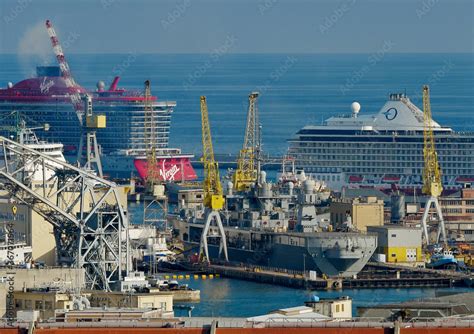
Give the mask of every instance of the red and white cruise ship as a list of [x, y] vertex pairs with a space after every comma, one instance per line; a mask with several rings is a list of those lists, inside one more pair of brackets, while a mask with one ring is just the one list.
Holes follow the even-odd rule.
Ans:
[[[102, 161], [104, 173], [112, 177], [120, 177], [129, 176], [136, 169], [140, 176], [145, 177], [147, 168], [145, 157], [144, 136], [144, 106], [145, 98], [142, 91], [132, 91], [118, 88], [119, 77], [116, 77], [107, 89], [101, 80], [94, 91], [89, 91], [79, 86], [71, 89], [67, 86], [58, 66], [37, 67], [37, 77], [27, 79], [14, 84], [9, 82], [5, 89], [0, 89], [0, 116], [5, 126], [14, 125], [16, 121], [12, 115], [17, 111], [30, 122], [40, 124], [48, 123], [51, 129], [47, 132], [39, 132], [40, 137], [52, 142], [61, 142], [64, 146], [64, 154], [68, 160], [75, 160], [80, 139], [81, 131], [75, 110], [72, 105], [70, 96], [74, 89], [82, 93], [87, 92], [92, 98], [94, 113], [106, 115], [107, 128], [97, 130], [97, 138], [102, 151]], [[162, 181], [187, 181], [197, 179], [196, 173], [189, 162], [193, 155], [181, 153], [180, 149], [168, 148], [171, 115], [176, 105], [176, 101], [160, 101], [156, 96], [152, 96], [152, 106], [157, 127], [156, 143], [158, 166]], [[10, 135], [5, 131], [0, 131], [1, 135]]]

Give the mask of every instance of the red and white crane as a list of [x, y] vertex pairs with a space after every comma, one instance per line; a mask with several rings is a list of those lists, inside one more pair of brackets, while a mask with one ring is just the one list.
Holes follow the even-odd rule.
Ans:
[[66, 84], [69, 89], [69, 95], [75, 111], [81, 125], [82, 125], [83, 121], [84, 109], [84, 103], [81, 99], [81, 89], [74, 80], [71, 74], [69, 66], [66, 60], [60, 43], [52, 24], [50, 20], [46, 20], [46, 26], [52, 45], [54, 53], [58, 62], [60, 68], [61, 74]]

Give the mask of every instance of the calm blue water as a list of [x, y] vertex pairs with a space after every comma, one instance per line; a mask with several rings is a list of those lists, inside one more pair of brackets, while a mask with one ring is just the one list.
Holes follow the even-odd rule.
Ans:
[[[472, 130], [474, 126], [474, 59], [472, 54], [388, 54], [375, 59], [369, 55], [267, 55], [263, 54], [225, 55], [216, 60], [207, 55], [141, 55], [132, 53], [117, 55], [68, 55], [70, 67], [77, 82], [90, 89], [94, 88], [98, 80], [105, 80], [108, 86], [114, 75], [121, 75], [120, 87], [142, 89], [144, 79], [151, 79], [153, 92], [162, 100], [176, 100], [178, 104], [172, 119], [171, 145], [179, 147], [188, 152], [199, 153], [201, 149], [199, 95], [207, 95], [215, 152], [220, 153], [237, 153], [242, 143], [248, 95], [251, 90], [260, 90], [260, 117], [263, 128], [264, 150], [277, 155], [286, 152], [288, 139], [301, 127], [310, 123], [318, 123], [332, 115], [350, 112], [349, 106], [355, 99], [361, 103], [363, 112], [376, 112], [384, 103], [389, 93], [406, 91], [420, 107], [420, 87], [427, 82], [431, 85], [433, 115], [440, 123], [462, 130]], [[8, 81], [16, 82], [34, 74], [35, 65], [45, 62], [43, 58], [11, 55], [0, 55], [0, 85], [5, 86]]]
[[[215, 153], [237, 153], [242, 143], [249, 91], [258, 90], [262, 93], [259, 101], [260, 119], [263, 126], [264, 149], [271, 154], [285, 154], [287, 147], [287, 140], [304, 125], [318, 123], [332, 115], [350, 112], [349, 106], [355, 99], [362, 104], [362, 113], [378, 111], [390, 92], [406, 92], [417, 105], [421, 105], [421, 85], [428, 83], [431, 87], [433, 116], [439, 123], [461, 130], [474, 130], [474, 59], [472, 54], [388, 54], [375, 60], [371, 55], [347, 55], [225, 55], [216, 60], [207, 55], [152, 55], [124, 54], [120, 55], [68, 55], [70, 67], [77, 82], [89, 89], [93, 89], [98, 80], [105, 80], [108, 86], [114, 75], [121, 75], [120, 87], [131, 89], [142, 89], [144, 79], [151, 79], [153, 92], [162, 100], [175, 100], [178, 104], [172, 119], [171, 145], [199, 155], [201, 148], [199, 95], [207, 95]], [[311, 292], [269, 285], [220, 278], [213, 280], [190, 280], [188, 285], [201, 290], [202, 301], [196, 305], [193, 315], [251, 316], [265, 313], [274, 309], [300, 305], [311, 296]], [[320, 297], [353, 296], [355, 306], [435, 296], [437, 289], [391, 289], [387, 290], [347, 290], [340, 292], [316, 292]], [[34, 75], [35, 66], [44, 63], [44, 59], [37, 57], [18, 57], [14, 55], [0, 55], [0, 85], [5, 86], [8, 81], [16, 82]], [[130, 213], [134, 222], [141, 222], [143, 213], [140, 205], [130, 204]], [[51, 56], [50, 63], [55, 64]]]
[[[237, 316], [246, 317], [265, 314], [276, 309], [303, 305], [311, 296], [315, 294], [323, 298], [333, 298], [343, 296], [350, 296], [353, 300], [353, 312], [355, 316], [357, 306], [368, 306], [378, 304], [404, 301], [419, 298], [436, 297], [436, 292], [445, 291], [469, 291], [465, 289], [382, 289], [368, 289], [333, 291], [309, 291], [264, 284], [221, 278], [203, 280], [201, 279], [196, 280], [182, 280], [191, 287], [201, 290], [201, 301], [197, 303], [176, 303], [183, 305], [194, 305], [193, 316]], [[177, 315], [186, 315], [186, 311], [177, 310]]]

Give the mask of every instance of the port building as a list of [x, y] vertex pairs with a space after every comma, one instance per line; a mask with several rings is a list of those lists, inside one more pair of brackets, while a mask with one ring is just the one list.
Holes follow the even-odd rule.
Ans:
[[363, 197], [351, 199], [336, 199], [331, 202], [330, 207], [330, 218], [334, 228], [339, 229], [345, 224], [351, 225], [353, 228], [366, 233], [368, 226], [380, 226], [384, 224], [384, 201], [370, 196], [368, 197]]
[[392, 224], [393, 225], [375, 226], [368, 226], [366, 231], [377, 233], [377, 248], [375, 254], [378, 255], [382, 255], [381, 260], [386, 259], [383, 262], [404, 264], [403, 263], [416, 265], [418, 263], [422, 262], [422, 235], [421, 228], [417, 227], [411, 227]]

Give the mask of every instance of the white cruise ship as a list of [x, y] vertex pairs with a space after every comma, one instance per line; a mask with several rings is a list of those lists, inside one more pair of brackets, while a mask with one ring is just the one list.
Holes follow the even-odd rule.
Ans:
[[[332, 190], [341, 190], [342, 186], [360, 187], [391, 188], [394, 183], [401, 189], [420, 189], [422, 185], [423, 155], [423, 112], [403, 94], [391, 94], [388, 100], [377, 114], [365, 114], [357, 102], [352, 103], [352, 113], [348, 115], [331, 117], [321, 125], [310, 125], [303, 127], [290, 141], [290, 155], [296, 159], [296, 167], [312, 175], [315, 179], [325, 181]], [[457, 188], [474, 186], [474, 132], [458, 132], [432, 121], [438, 155], [443, 178], [444, 188], [448, 190]]]

